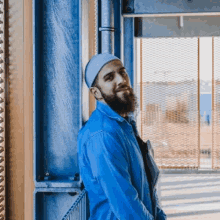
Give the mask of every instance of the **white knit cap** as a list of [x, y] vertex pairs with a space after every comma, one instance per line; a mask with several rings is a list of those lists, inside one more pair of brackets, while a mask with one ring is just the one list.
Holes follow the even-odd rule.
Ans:
[[119, 58], [111, 54], [105, 53], [101, 54], [98, 54], [92, 57], [88, 63], [85, 70], [85, 80], [88, 87], [89, 88], [90, 88], [95, 79], [99, 72], [105, 64], [106, 64], [113, 60], [120, 60]]

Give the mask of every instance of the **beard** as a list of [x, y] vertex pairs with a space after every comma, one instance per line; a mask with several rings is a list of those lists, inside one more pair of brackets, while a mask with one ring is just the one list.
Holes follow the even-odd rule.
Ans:
[[126, 91], [123, 92], [122, 97], [119, 97], [115, 89], [114, 88], [113, 93], [112, 95], [108, 95], [104, 93], [103, 92], [101, 88], [99, 88], [100, 91], [106, 103], [116, 112], [120, 115], [122, 115], [130, 113], [135, 111], [137, 106], [137, 99], [134, 93], [132, 88], [129, 87], [128, 90], [129, 90], [128, 94]]

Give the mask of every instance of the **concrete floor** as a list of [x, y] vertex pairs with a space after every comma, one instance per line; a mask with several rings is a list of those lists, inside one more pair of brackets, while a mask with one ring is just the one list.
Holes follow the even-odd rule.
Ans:
[[159, 196], [163, 209], [167, 215], [169, 220], [204, 220], [209, 219], [216, 220], [220, 220], [220, 173], [209, 173], [204, 172], [200, 173], [191, 173], [187, 174], [181, 173], [174, 173], [170, 172], [168, 173], [162, 173], [158, 185]]

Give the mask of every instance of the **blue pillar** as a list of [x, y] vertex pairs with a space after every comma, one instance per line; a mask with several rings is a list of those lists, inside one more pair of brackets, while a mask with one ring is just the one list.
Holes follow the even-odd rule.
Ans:
[[34, 44], [34, 148], [35, 168], [34, 172], [35, 186], [35, 208], [34, 219], [45, 219], [50, 220], [61, 219], [76, 198], [74, 192], [79, 192], [79, 179], [77, 175], [79, 171], [77, 161], [77, 137], [81, 125], [81, 36], [80, 28], [81, 22], [81, 1], [75, 0], [33, 0]]
[[114, 54], [114, 10], [113, 1], [111, 0], [102, 0], [101, 3], [101, 23], [102, 27], [98, 30], [102, 31], [101, 38], [102, 38], [101, 42], [102, 44], [101, 49], [102, 47], [102, 53], [109, 53]]
[[124, 18], [124, 39], [124, 65], [129, 75], [132, 88], [134, 85], [134, 19], [132, 18]]

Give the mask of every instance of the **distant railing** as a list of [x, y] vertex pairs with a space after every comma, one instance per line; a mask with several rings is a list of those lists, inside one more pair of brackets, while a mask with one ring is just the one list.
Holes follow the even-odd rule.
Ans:
[[84, 189], [80, 194], [77, 199], [74, 203], [70, 208], [62, 219], [63, 220], [87, 220], [87, 216], [86, 203], [87, 196], [86, 194], [86, 190]]

